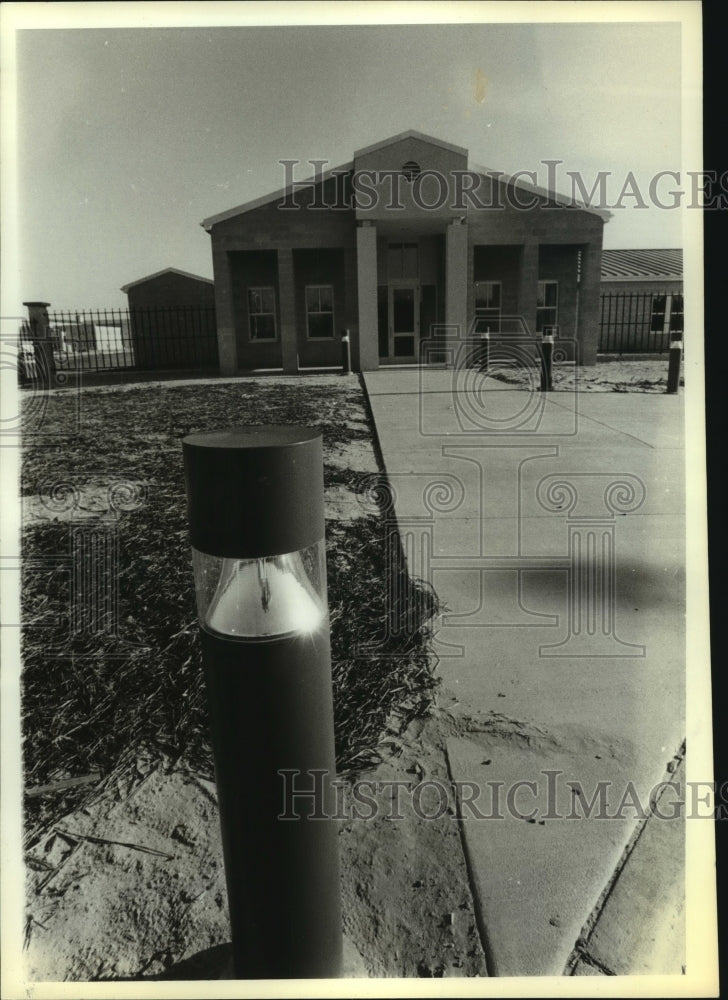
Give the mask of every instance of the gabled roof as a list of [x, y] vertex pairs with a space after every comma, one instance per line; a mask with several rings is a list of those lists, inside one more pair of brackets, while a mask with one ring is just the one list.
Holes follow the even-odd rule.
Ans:
[[125, 293], [130, 289], [138, 285], [170, 273], [176, 274], [191, 279], [209, 284], [214, 285], [213, 279], [206, 278], [201, 276], [192, 274], [173, 267], [169, 267], [129, 283], [121, 287], [121, 291]]
[[671, 249], [654, 248], [650, 249], [602, 249], [601, 280], [637, 280], [642, 279], [681, 280], [683, 275], [683, 249]]
[[[308, 177], [296, 183], [303, 185], [315, 182], [324, 182], [332, 177], [354, 169], [355, 160], [360, 156], [388, 146], [409, 138], [415, 138], [467, 157], [469, 153], [466, 149], [414, 130], [408, 130], [354, 152], [354, 160], [329, 169], [321, 174]], [[606, 222], [613, 216], [611, 212], [590, 207], [564, 195], [528, 183], [519, 178], [513, 181], [501, 171], [485, 167], [474, 166], [469, 169], [478, 174], [494, 177], [503, 183], [509, 183], [523, 191], [540, 196], [558, 204], [594, 214]], [[265, 195], [204, 219], [200, 224], [208, 233], [214, 225], [285, 198], [291, 192], [285, 187], [270, 194]]]
[[520, 176], [514, 180], [503, 172], [489, 167], [474, 165], [472, 171], [481, 175], [494, 178], [499, 182], [509, 184], [528, 193], [533, 194], [565, 207], [572, 208], [594, 214], [606, 222], [612, 218], [612, 213], [606, 210], [594, 208], [558, 192], [540, 187], [522, 180]]
[[[285, 187], [272, 193], [257, 198], [203, 220], [200, 225], [208, 232], [214, 225], [236, 216], [264, 206], [286, 197], [291, 192]], [[316, 181], [326, 181], [332, 176], [346, 172], [353, 169], [353, 161], [331, 168], [321, 174], [305, 178], [300, 181], [296, 180], [296, 184], [302, 185]]]
[[408, 130], [396, 135], [355, 151], [354, 158], [376, 151], [406, 139], [413, 138], [437, 146], [465, 157], [468, 157], [468, 150], [415, 130]]

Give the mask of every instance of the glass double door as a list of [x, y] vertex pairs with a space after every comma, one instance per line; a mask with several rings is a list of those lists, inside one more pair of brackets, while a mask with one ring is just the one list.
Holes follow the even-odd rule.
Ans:
[[419, 361], [419, 283], [415, 281], [409, 282], [401, 281], [389, 285], [388, 294], [389, 336], [389, 358], [403, 362]]

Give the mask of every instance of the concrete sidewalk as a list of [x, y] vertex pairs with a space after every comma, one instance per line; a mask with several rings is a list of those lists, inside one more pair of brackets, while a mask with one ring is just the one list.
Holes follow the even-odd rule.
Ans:
[[[638, 831], [641, 813], [685, 737], [684, 515], [683, 397], [651, 394], [540, 392], [517, 391], [472, 372], [403, 370], [364, 375], [411, 574], [429, 579], [446, 607], [435, 642], [443, 686], [476, 721], [469, 739], [450, 740], [448, 751], [452, 779], [460, 783], [463, 838], [492, 975], [550, 975], [640, 971], [679, 973], [684, 945], [681, 922], [665, 915], [674, 940], [664, 968], [650, 968], [644, 953], [634, 969], [582, 961], [575, 949], [586, 924], [592, 926]], [[674, 910], [682, 889], [679, 862], [665, 857], [664, 879], [656, 879], [662, 906]], [[640, 844], [660, 843], [667, 835], [639, 840], [630, 860], [637, 873]]]

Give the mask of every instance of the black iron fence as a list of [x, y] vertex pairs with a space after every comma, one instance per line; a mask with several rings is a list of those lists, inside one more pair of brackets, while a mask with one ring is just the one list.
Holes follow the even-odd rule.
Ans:
[[[200, 307], [152, 307], [148, 308], [48, 312], [48, 334], [57, 371], [154, 371], [209, 368], [215, 369], [219, 367], [215, 309]], [[20, 331], [19, 362], [27, 377], [34, 377], [36, 332], [26, 320]]]
[[613, 292], [601, 294], [601, 318], [598, 352], [603, 353], [651, 353], [660, 354], [668, 351], [671, 339], [683, 339], [683, 294], [674, 292]]

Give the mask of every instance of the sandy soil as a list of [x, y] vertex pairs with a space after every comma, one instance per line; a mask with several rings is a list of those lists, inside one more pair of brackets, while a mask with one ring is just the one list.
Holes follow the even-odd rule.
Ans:
[[[180, 762], [139, 760], [132, 771], [105, 784], [85, 806], [58, 822], [27, 855], [28, 907], [26, 929], [27, 976], [32, 981], [215, 978], [224, 975], [229, 951], [225, 885], [214, 782]], [[454, 800], [421, 799], [418, 817], [412, 807], [412, 795], [392, 799], [393, 781], [406, 782], [411, 788], [433, 779], [449, 789], [443, 746], [445, 734], [463, 730], [466, 722], [445, 710], [437, 710], [430, 720], [410, 725], [405, 734], [385, 736], [383, 763], [358, 777], [368, 780], [379, 814], [373, 819], [347, 795], [340, 827], [344, 931], [362, 961], [362, 973], [375, 977], [410, 977], [481, 976], [487, 974], [463, 857]], [[421, 818], [442, 813], [437, 819]]]
[[[593, 366], [579, 366], [555, 363], [553, 370], [553, 384], [555, 390], [573, 390], [591, 392], [634, 392], [665, 393], [667, 383], [668, 357], [646, 360], [604, 360]], [[535, 376], [535, 372], [525, 372], [504, 363], [489, 370], [490, 375], [503, 383], [527, 386]], [[683, 363], [680, 384], [684, 385]]]

